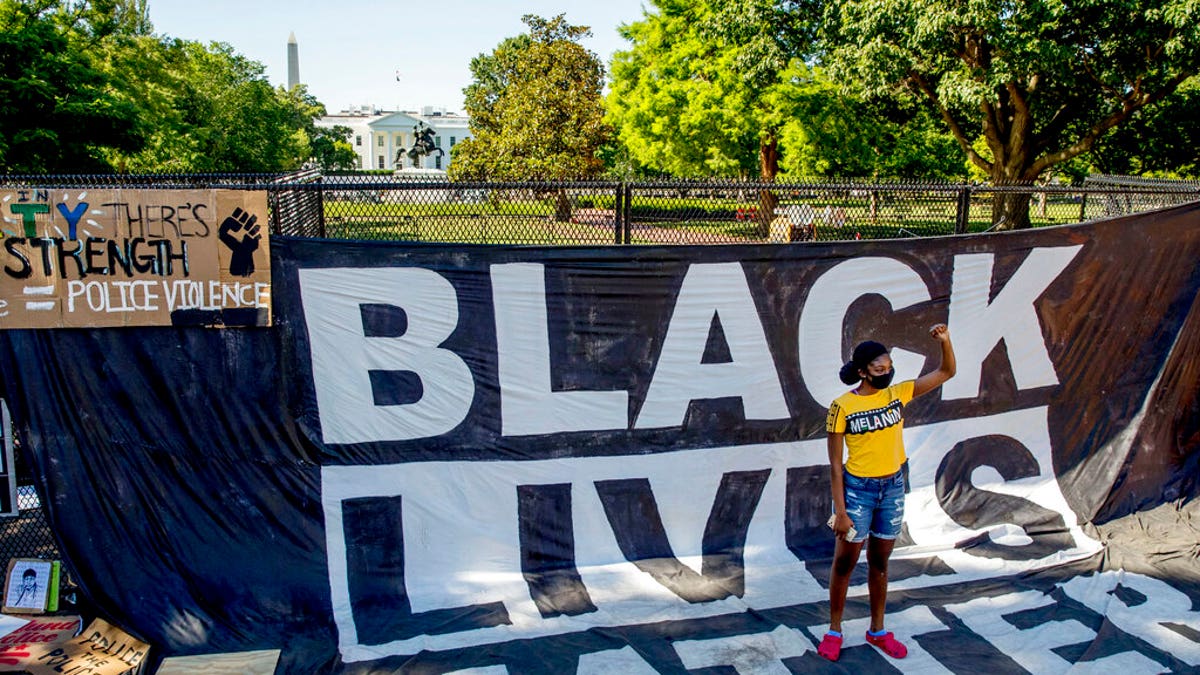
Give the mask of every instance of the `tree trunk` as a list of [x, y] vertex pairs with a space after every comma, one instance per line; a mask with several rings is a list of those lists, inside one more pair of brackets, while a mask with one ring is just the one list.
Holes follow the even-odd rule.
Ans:
[[[760, 167], [760, 180], [764, 183], [773, 183], [778, 172], [778, 166], [779, 156], [778, 143], [774, 130], [768, 130], [765, 135], [760, 141], [759, 153]], [[775, 193], [768, 189], [760, 190], [758, 210], [755, 220], [755, 235], [764, 238], [768, 236], [771, 222], [774, 218], [778, 199]]]
[[555, 201], [555, 222], [570, 222], [571, 218], [572, 209], [570, 200], [565, 189], [561, 189], [556, 192]]
[[[993, 198], [992, 209], [992, 227], [996, 230], [1004, 230], [1027, 229], [1031, 227], [1029, 208], [1033, 192], [996, 192]], [[1006, 186], [1034, 188], [1036, 176], [1028, 176], [1025, 155], [1021, 153], [1002, 157], [993, 163], [992, 176], [992, 185], [999, 187]]]
[[1029, 208], [1031, 194], [1027, 192], [996, 192], [993, 198], [992, 209], [992, 217], [993, 229], [998, 230], [1027, 229], [1031, 227]]

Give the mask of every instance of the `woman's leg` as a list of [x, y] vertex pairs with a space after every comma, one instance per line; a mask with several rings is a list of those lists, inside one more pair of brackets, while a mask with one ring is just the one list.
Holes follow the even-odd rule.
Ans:
[[864, 542], [853, 543], [845, 541], [842, 537], [837, 537], [831, 571], [829, 587], [830, 607], [830, 631], [841, 632], [841, 621], [851, 575], [856, 565]]
[[[878, 632], [883, 629], [887, 594], [888, 572], [888, 561], [895, 545], [895, 539], [882, 539], [871, 535], [867, 548], [869, 601], [871, 617], [870, 628], [871, 632]], [[843, 588], [843, 602], [845, 594], [845, 588]], [[831, 580], [831, 595], [833, 584]]]

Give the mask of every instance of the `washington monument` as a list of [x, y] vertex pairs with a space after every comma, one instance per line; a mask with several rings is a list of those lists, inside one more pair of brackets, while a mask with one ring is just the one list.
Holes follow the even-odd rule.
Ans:
[[289, 37], [287, 45], [287, 87], [289, 91], [294, 88], [300, 83], [299, 72], [298, 44], [293, 31]]

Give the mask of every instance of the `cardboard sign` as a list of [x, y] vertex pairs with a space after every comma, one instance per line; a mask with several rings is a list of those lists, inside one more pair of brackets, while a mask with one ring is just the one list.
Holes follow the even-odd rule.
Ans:
[[101, 619], [96, 619], [79, 636], [64, 642], [38, 645], [30, 644], [20, 651], [28, 653], [24, 656], [16, 656], [17, 649], [8, 650], [13, 659], [19, 659], [19, 669], [34, 675], [61, 675], [65, 673], [86, 673], [90, 675], [133, 675], [140, 672], [150, 646], [136, 639]]
[[208, 190], [71, 190], [33, 188], [22, 190], [0, 190], [0, 233], [5, 238], [0, 253], [0, 328], [104, 327], [170, 325], [233, 326], [270, 326], [270, 268], [267, 194], [262, 191]]
[[[0, 649], [7, 650], [35, 644], [53, 644], [63, 642], [77, 635], [82, 625], [82, 619], [78, 616], [49, 616], [45, 617], [34, 617], [28, 620], [20, 619], [26, 623], [0, 637]], [[0, 650], [0, 663], [4, 662], [5, 652]]]
[[[19, 619], [22, 625], [0, 636], [0, 672], [28, 672], [32, 648], [39, 646], [55, 645], [63, 643], [77, 635], [82, 625], [80, 616], [57, 616], [55, 617], [36, 617], [31, 620]], [[6, 626], [14, 617], [0, 614], [0, 626]]]

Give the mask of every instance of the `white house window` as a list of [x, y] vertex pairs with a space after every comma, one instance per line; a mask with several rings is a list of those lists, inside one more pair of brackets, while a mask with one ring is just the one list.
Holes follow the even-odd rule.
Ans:
[[385, 140], [383, 136], [378, 136], [377, 139], [377, 143], [378, 147], [384, 147]]
[[383, 155], [379, 155], [377, 159], [378, 159], [378, 168], [380, 169], [384, 169], [385, 167], [385, 158]]
[[355, 142], [356, 146], [361, 146], [362, 144], [362, 136], [360, 135], [356, 135], [355, 138]]
[[441, 137], [440, 135], [436, 135], [434, 139], [435, 143], [435, 147], [441, 148]]
[[453, 148], [456, 142], [456, 137], [450, 135], [449, 139], [450, 147]]
[[442, 156], [440, 155], [436, 155], [435, 158], [435, 168], [437, 169], [441, 169], [442, 167]]

